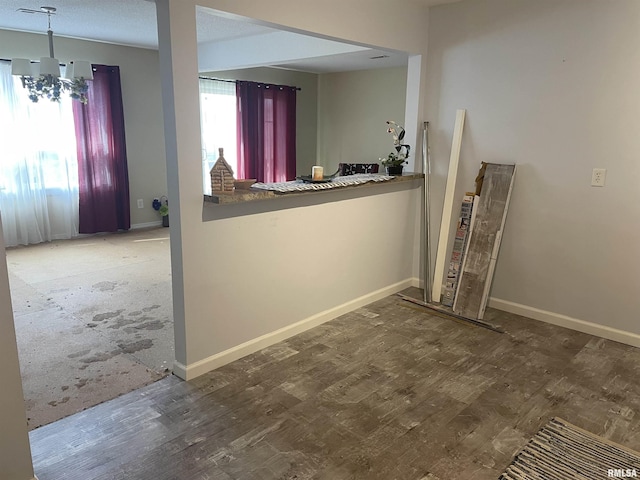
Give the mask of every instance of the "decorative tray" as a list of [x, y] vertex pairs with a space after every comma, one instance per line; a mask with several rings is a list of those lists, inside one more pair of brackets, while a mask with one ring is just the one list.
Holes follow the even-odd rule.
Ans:
[[305, 183], [327, 183], [332, 181], [339, 174], [340, 170], [339, 168], [336, 172], [331, 175], [324, 175], [322, 179], [313, 180], [312, 175], [308, 175], [298, 176], [295, 178], [302, 181]]

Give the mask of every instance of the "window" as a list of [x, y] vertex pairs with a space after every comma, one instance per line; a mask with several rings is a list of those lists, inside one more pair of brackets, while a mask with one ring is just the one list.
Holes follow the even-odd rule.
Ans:
[[294, 180], [296, 171], [296, 87], [257, 83], [255, 82], [237, 81], [239, 146], [238, 157], [240, 178], [255, 178], [259, 182], [280, 182]]
[[0, 163], [0, 211], [2, 211], [4, 240], [7, 246], [24, 245], [57, 239], [70, 238], [78, 235], [78, 175], [75, 133], [71, 99], [65, 96], [59, 103], [43, 100], [36, 103], [31, 102], [18, 77], [12, 77], [9, 62], [0, 62], [0, 143], [2, 147], [2, 157]]
[[217, 159], [219, 147], [224, 149], [224, 158], [234, 171], [235, 179], [255, 179], [259, 182], [280, 182], [294, 180], [296, 171], [296, 87], [244, 81], [230, 81], [206, 79], [200, 78], [200, 89], [203, 189], [205, 194], [211, 193], [209, 172]]
[[224, 148], [224, 157], [234, 171], [236, 178], [238, 170], [237, 165], [237, 121], [236, 87], [234, 82], [205, 79], [200, 79], [200, 98], [201, 120], [202, 154], [203, 182], [203, 190], [205, 194], [211, 194], [211, 189], [209, 172], [219, 156], [219, 148]]
[[3, 148], [3, 166], [0, 177], [0, 183], [7, 193], [20, 191], [24, 182], [32, 188], [45, 189], [48, 194], [55, 194], [56, 190], [78, 189], [78, 180], [74, 124], [71, 99], [64, 95], [59, 103], [43, 100], [36, 103], [31, 102], [21, 84], [20, 77], [10, 76], [10, 66], [3, 66], [5, 86], [0, 97], [0, 129]]
[[64, 94], [57, 103], [44, 99], [34, 103], [30, 100], [19, 79], [12, 76], [10, 62], [0, 62], [0, 141], [3, 151], [0, 167], [0, 209], [2, 213], [6, 245], [28, 244], [73, 237], [82, 234], [130, 229], [128, 181], [119, 70], [117, 66], [93, 65], [94, 77], [89, 88], [87, 105], [81, 105]]

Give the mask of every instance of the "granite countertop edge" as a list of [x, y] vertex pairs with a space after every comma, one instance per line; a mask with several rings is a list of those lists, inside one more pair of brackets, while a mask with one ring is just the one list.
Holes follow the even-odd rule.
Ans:
[[237, 189], [232, 192], [225, 193], [221, 192], [217, 192], [212, 195], [204, 195], [204, 200], [205, 204], [222, 205], [245, 203], [275, 199], [301, 196], [314, 195], [348, 189], [369, 188], [382, 186], [394, 183], [411, 181], [424, 178], [424, 174], [420, 173], [406, 172], [387, 182], [369, 182], [357, 185], [347, 186], [331, 189], [284, 193], [280, 193], [272, 191], [268, 191], [253, 189]]

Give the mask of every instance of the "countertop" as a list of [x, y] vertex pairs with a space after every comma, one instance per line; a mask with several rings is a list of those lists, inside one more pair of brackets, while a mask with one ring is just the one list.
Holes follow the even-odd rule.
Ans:
[[237, 189], [232, 192], [226, 193], [216, 193], [212, 195], [204, 195], [204, 202], [211, 203], [217, 205], [228, 205], [268, 200], [286, 197], [294, 197], [325, 194], [329, 192], [334, 192], [338, 190], [353, 189], [370, 189], [393, 183], [405, 182], [425, 178], [422, 173], [407, 172], [387, 182], [368, 182], [360, 185], [346, 186], [332, 189], [285, 193], [280, 193], [272, 191], [267, 191], [255, 189]]

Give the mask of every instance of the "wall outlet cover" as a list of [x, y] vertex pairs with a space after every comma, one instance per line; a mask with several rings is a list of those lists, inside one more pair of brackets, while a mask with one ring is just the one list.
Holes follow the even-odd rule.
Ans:
[[605, 186], [606, 174], [606, 169], [600, 168], [594, 168], [592, 172], [592, 175], [591, 186], [596, 186], [601, 187]]

